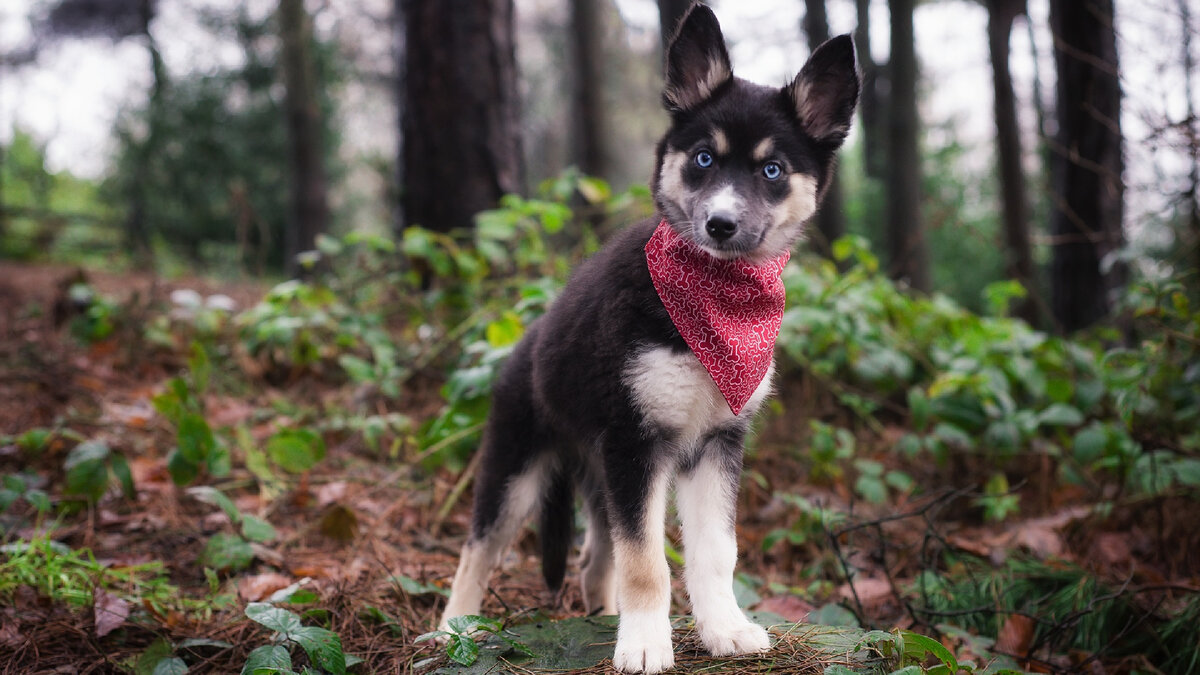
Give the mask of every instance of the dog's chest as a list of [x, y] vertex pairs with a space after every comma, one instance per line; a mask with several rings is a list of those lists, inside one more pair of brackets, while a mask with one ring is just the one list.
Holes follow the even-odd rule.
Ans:
[[749, 420], [770, 393], [774, 362], [739, 415], [735, 416], [704, 367], [692, 352], [678, 352], [666, 347], [640, 349], [626, 362], [623, 372], [623, 380], [630, 392], [636, 406], [647, 422], [674, 431], [682, 445], [690, 445], [708, 433], [738, 419]]

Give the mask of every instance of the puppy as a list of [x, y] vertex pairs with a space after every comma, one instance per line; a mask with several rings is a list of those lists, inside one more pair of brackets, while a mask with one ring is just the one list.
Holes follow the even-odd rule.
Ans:
[[774, 89], [735, 78], [718, 21], [709, 8], [696, 4], [682, 20], [668, 51], [663, 99], [671, 126], [657, 147], [652, 187], [658, 215], [626, 229], [579, 269], [549, 311], [531, 326], [496, 380], [475, 488], [473, 519], [443, 618], [478, 613], [491, 573], [528, 518], [538, 513], [545, 580], [554, 590], [561, 585], [573, 531], [576, 489], [588, 522], [581, 556], [583, 597], [588, 613], [620, 613], [614, 663], [620, 671], [654, 673], [672, 667], [669, 570], [664, 551], [664, 520], [672, 483], [682, 526], [686, 584], [701, 641], [716, 656], [758, 652], [771, 647], [767, 631], [749, 620], [735, 602], [732, 583], [737, 554], [734, 524], [744, 440], [752, 419], [771, 389], [774, 342], [783, 312], [782, 269], [830, 181], [836, 153], [848, 132], [860, 89], [854, 47], [847, 35], [820, 45], [790, 85]]

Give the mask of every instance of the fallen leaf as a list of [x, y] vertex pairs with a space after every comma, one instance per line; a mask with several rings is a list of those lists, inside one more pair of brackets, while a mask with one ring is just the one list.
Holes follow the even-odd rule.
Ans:
[[0, 623], [0, 645], [11, 649], [15, 649], [25, 641], [25, 637], [15, 625], [7, 623]]
[[1093, 561], [1102, 562], [1107, 568], [1126, 568], [1132, 561], [1133, 556], [1127, 535], [1123, 533], [1109, 532], [1102, 532], [1096, 536], [1092, 546]]
[[1010, 614], [1006, 618], [998, 632], [994, 648], [997, 653], [1019, 656], [1027, 654], [1034, 638], [1035, 623], [1033, 619], [1024, 615]]
[[319, 524], [319, 531], [325, 536], [342, 543], [347, 543], [353, 540], [357, 533], [358, 525], [358, 518], [352, 510], [340, 504], [334, 504], [328, 508], [322, 517]]
[[319, 506], [325, 506], [344, 499], [347, 489], [347, 481], [334, 481], [315, 488], [315, 493], [316, 501]]
[[269, 596], [276, 591], [287, 587], [293, 583], [292, 577], [278, 573], [270, 572], [242, 578], [238, 583], [238, 594], [244, 601], [259, 601]]
[[123, 599], [102, 589], [97, 589], [94, 594], [94, 609], [95, 631], [97, 637], [103, 637], [120, 627], [124, 624], [130, 613], [130, 603]]
[[757, 604], [753, 609], [757, 611], [774, 613], [791, 622], [803, 622], [815, 607], [796, 595], [781, 595], [766, 598]]
[[886, 579], [869, 577], [854, 579], [852, 590], [849, 584], [843, 584], [837, 590], [838, 597], [849, 599], [856, 596], [863, 605], [874, 605], [887, 600], [893, 596], [892, 586]]

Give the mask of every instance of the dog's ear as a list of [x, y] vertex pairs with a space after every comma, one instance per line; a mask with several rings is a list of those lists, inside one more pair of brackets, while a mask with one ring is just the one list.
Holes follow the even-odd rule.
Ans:
[[731, 64], [719, 23], [710, 8], [698, 3], [691, 7], [681, 20], [667, 51], [665, 79], [666, 83], [663, 95], [664, 106], [671, 113], [686, 112], [694, 109], [709, 98], [715, 91], [732, 79]]
[[841, 35], [825, 42], [814, 51], [791, 85], [785, 87], [785, 92], [792, 102], [804, 131], [817, 140], [840, 145], [848, 133], [859, 94], [860, 84], [854, 45], [850, 35]]

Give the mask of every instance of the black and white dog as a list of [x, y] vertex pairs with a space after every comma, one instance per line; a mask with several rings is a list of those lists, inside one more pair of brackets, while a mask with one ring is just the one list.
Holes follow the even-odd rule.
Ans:
[[719, 24], [709, 8], [695, 4], [682, 21], [668, 51], [663, 100], [672, 124], [657, 148], [657, 167], [651, 183], [659, 217], [627, 228], [580, 268], [545, 316], [531, 325], [497, 380], [476, 483], [473, 521], [443, 618], [478, 613], [491, 573], [530, 515], [538, 513], [544, 577], [552, 589], [561, 586], [573, 530], [575, 489], [580, 489], [588, 525], [581, 558], [583, 599], [589, 613], [620, 613], [614, 663], [620, 671], [656, 673], [672, 666], [669, 569], [663, 549], [667, 496], [673, 484], [682, 526], [686, 584], [701, 641], [714, 656], [754, 652], [769, 649], [768, 632], [748, 619], [735, 603], [732, 582], [737, 553], [734, 524], [744, 439], [753, 416], [771, 389], [772, 351], [784, 305], [780, 271], [830, 180], [836, 153], [848, 131], [860, 89], [854, 47], [848, 35], [835, 38], [816, 49], [793, 82], [779, 90], [735, 79]]

